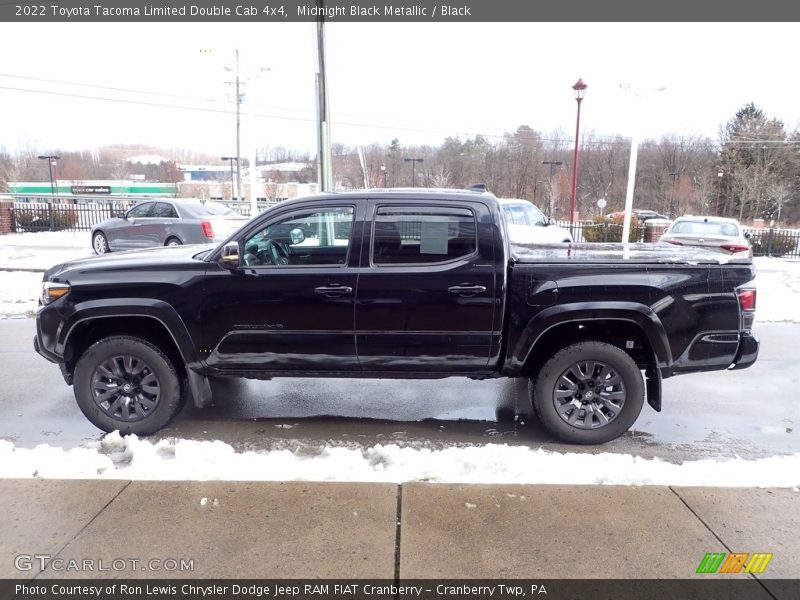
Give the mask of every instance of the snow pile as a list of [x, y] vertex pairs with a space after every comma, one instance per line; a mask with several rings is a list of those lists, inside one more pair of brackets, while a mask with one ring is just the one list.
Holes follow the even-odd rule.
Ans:
[[39, 295], [41, 291], [42, 273], [37, 273], [14, 271], [0, 271], [0, 318], [6, 317], [31, 316], [37, 308]]
[[757, 295], [756, 322], [800, 322], [800, 312], [796, 309], [800, 302], [800, 261], [794, 260], [759, 257], [754, 259], [757, 272], [754, 282], [758, 291]]
[[311, 449], [236, 452], [231, 446], [223, 442], [168, 439], [152, 442], [132, 436], [123, 438], [116, 432], [86, 447], [68, 450], [42, 445], [32, 449], [15, 448], [11, 442], [0, 441], [0, 477], [83, 478], [150, 480], [308, 481], [381, 482], [427, 481], [449, 483], [664, 485], [743, 487], [800, 487], [800, 453], [754, 460], [736, 458], [725, 460], [706, 459], [675, 464], [664, 461], [611, 453], [591, 454], [561, 453], [525, 447], [491, 444], [483, 446], [435, 449], [377, 445], [363, 449], [327, 446]]
[[15, 233], [7, 234], [0, 237], [0, 245], [5, 246], [11, 246], [25, 248], [45, 248], [56, 249], [70, 248], [91, 249], [90, 231], [62, 231], [48, 232], [37, 232]]

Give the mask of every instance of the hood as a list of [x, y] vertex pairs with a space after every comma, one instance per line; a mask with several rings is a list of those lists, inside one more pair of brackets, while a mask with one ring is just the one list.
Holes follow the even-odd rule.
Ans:
[[173, 265], [185, 264], [189, 262], [196, 262], [195, 256], [200, 253], [215, 248], [217, 244], [199, 244], [171, 247], [157, 247], [110, 253], [82, 258], [55, 265], [44, 273], [45, 281], [51, 277], [69, 272], [94, 272], [166, 267]]
[[629, 244], [615, 243], [574, 243], [554, 245], [511, 244], [512, 261], [524, 263], [559, 262], [598, 263], [665, 263], [688, 264], [722, 264], [726, 263], [749, 264], [753, 262], [748, 258], [736, 258], [697, 246], [678, 246], [666, 243], [633, 243]]

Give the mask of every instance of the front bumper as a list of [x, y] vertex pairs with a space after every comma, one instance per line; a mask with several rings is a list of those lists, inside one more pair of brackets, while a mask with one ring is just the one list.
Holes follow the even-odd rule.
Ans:
[[740, 341], [736, 356], [729, 369], [734, 370], [743, 369], [752, 365], [756, 360], [758, 356], [760, 345], [760, 341], [758, 337], [749, 332], [745, 332], [741, 334]]

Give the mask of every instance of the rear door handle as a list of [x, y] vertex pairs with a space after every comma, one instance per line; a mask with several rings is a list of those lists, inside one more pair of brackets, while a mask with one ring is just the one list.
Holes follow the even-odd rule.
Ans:
[[342, 286], [337, 284], [333, 284], [328, 286], [321, 286], [314, 289], [315, 293], [323, 295], [327, 297], [337, 297], [348, 294], [352, 293], [352, 288], [348, 286]]
[[471, 297], [476, 295], [481, 294], [486, 292], [486, 286], [467, 284], [461, 284], [459, 285], [448, 287], [448, 291], [463, 297]]

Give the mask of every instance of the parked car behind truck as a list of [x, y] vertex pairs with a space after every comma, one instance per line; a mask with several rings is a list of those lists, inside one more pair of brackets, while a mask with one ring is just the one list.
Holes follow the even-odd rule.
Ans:
[[720, 263], [717, 255], [703, 250], [659, 245], [511, 245], [499, 202], [492, 194], [476, 191], [429, 191], [417, 189], [325, 194], [283, 202], [257, 216], [220, 245], [154, 249], [82, 259], [55, 266], [45, 273], [34, 346], [41, 355], [59, 365], [84, 414], [100, 429], [147, 435], [165, 426], [179, 410], [184, 386], [198, 407], [211, 401], [210, 377], [271, 378], [276, 376], [418, 378], [461, 376], [472, 378], [529, 377], [532, 403], [545, 426], [560, 440], [582, 444], [602, 443], [620, 436], [636, 421], [645, 400], [658, 412], [662, 404], [661, 379], [684, 373], [749, 367], [757, 358], [759, 343], [752, 330], [755, 305], [754, 270], [748, 258]]

